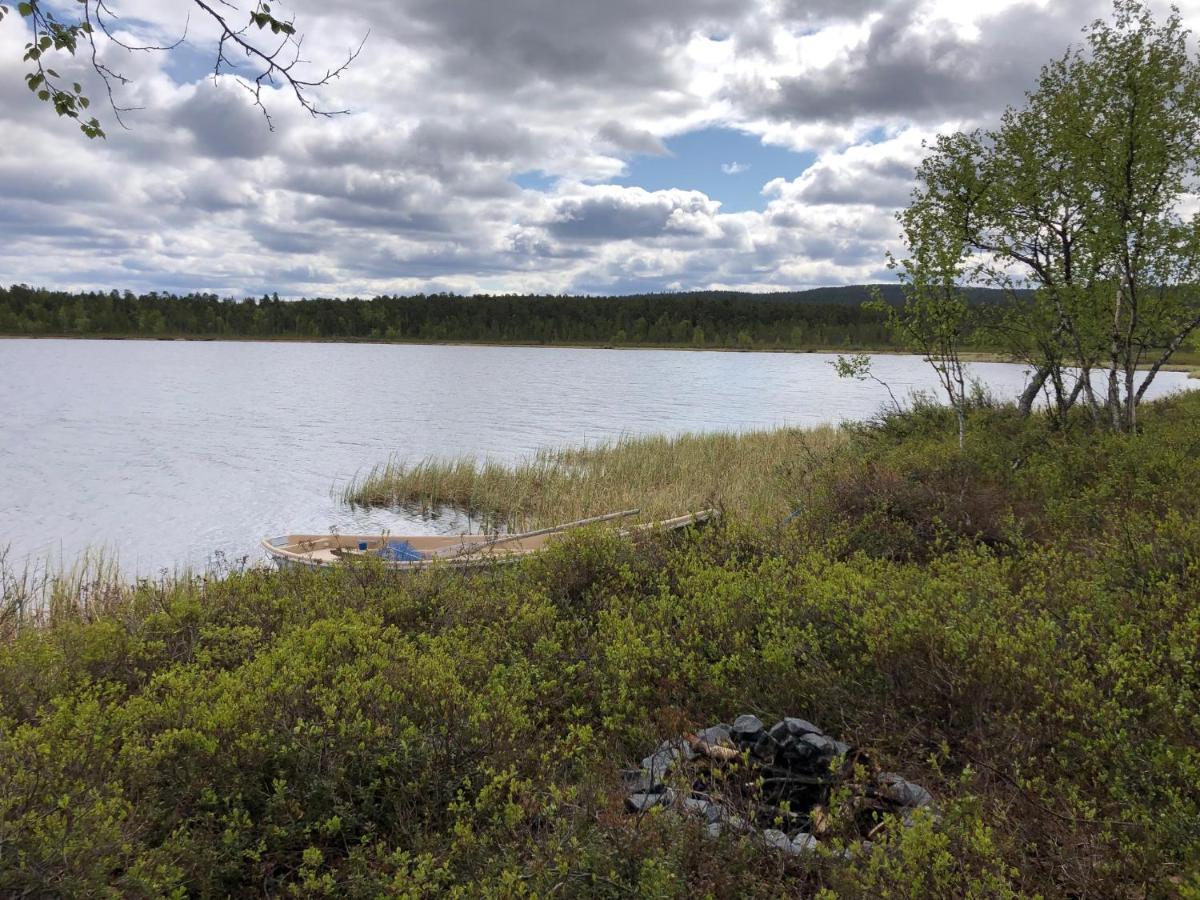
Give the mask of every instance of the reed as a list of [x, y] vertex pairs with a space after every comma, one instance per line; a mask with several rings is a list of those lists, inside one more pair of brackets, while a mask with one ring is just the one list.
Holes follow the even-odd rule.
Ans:
[[18, 564], [14, 562], [8, 549], [0, 547], [0, 644], [25, 628], [44, 625], [69, 618], [91, 621], [120, 606], [130, 594], [131, 585], [121, 572], [117, 557], [104, 549], [89, 549], [70, 565], [56, 565], [47, 560], [26, 560]]
[[516, 529], [535, 528], [624, 508], [640, 507], [643, 519], [658, 519], [708, 507], [722, 508], [753, 520], [785, 515], [814, 464], [844, 442], [844, 436], [834, 427], [807, 429], [788, 428], [734, 433], [685, 434], [678, 436], [627, 437], [591, 446], [544, 450], [514, 465], [470, 458], [429, 458], [412, 464], [396, 457], [355, 479], [343, 490], [342, 499], [354, 505], [407, 507], [428, 514], [451, 506], [480, 518], [484, 527]]

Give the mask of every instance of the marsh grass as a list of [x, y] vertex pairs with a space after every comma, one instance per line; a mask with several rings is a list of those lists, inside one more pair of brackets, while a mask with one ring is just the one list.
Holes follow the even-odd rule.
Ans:
[[786, 515], [814, 467], [846, 438], [832, 426], [806, 430], [791, 428], [733, 433], [687, 434], [676, 436], [629, 437], [588, 447], [544, 450], [514, 465], [470, 458], [446, 459], [430, 458], [412, 464], [395, 458], [347, 484], [341, 499], [353, 505], [409, 507], [428, 514], [450, 506], [479, 518], [485, 528], [537, 528], [627, 508], [640, 508], [642, 519], [659, 519], [709, 507], [732, 511], [752, 522], [767, 521]]
[[8, 548], [0, 548], [0, 642], [11, 637], [24, 628], [49, 624], [67, 618], [91, 620], [116, 609], [126, 600], [131, 589], [129, 582], [123, 577], [116, 555], [103, 549], [89, 549], [70, 565], [56, 565], [48, 560], [26, 560], [20, 563], [14, 561]]

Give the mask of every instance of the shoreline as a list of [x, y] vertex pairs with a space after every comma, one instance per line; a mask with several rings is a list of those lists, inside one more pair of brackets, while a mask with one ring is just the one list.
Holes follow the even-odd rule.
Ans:
[[[506, 342], [450, 340], [442, 341], [362, 338], [266, 336], [194, 336], [190, 335], [158, 336], [134, 335], [22, 334], [0, 333], [0, 340], [49, 340], [214, 343], [317, 344], [355, 344], [374, 345], [525, 348], [544, 349], [582, 349], [627, 351], [658, 350], [697, 352], [797, 354], [853, 354], [921, 356], [911, 350], [895, 347], [846, 346], [762, 347], [706, 346], [701, 347], [677, 344], [625, 344], [574, 342]], [[1164, 365], [1160, 371], [1186, 373], [1190, 379], [1200, 379], [1200, 350], [1175, 354], [1187, 360]], [[997, 363], [1020, 364], [1024, 362], [999, 351], [973, 350], [962, 353], [963, 361], [969, 363]], [[1150, 364], [1140, 364], [1137, 370], [1144, 371], [1150, 369]]]
[[827, 347], [823, 346], [785, 347], [696, 346], [680, 344], [615, 344], [607, 342], [555, 342], [519, 341], [419, 340], [361, 338], [268, 336], [156, 336], [134, 335], [22, 334], [0, 333], [0, 339], [169, 342], [206, 343], [362, 344], [367, 345], [510, 347], [545, 349], [663, 350], [703, 352], [758, 353], [816, 353], [820, 354], [857, 353], [904, 355], [919, 355], [901, 348], [858, 346]]

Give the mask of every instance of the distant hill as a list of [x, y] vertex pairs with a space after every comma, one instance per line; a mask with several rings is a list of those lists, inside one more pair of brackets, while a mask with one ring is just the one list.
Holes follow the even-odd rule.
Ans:
[[[872, 291], [877, 288], [886, 302], [895, 305], [901, 304], [904, 298], [902, 285], [889, 283], [814, 288], [801, 291], [791, 291], [760, 293], [736, 291], [703, 291], [664, 295], [653, 294], [644, 296], [693, 296], [737, 298], [815, 304], [853, 305], [858, 306], [872, 298]], [[1007, 302], [1007, 293], [998, 289], [973, 287], [966, 290], [969, 302], [976, 304], [1001, 304]], [[1021, 296], [1033, 293], [1029, 291], [1016, 291]]]

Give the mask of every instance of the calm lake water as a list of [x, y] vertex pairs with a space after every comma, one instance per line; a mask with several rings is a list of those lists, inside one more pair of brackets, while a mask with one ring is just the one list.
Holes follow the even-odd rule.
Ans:
[[[879, 385], [837, 380], [828, 355], [450, 346], [43, 340], [0, 339], [0, 549], [9, 546], [9, 560], [73, 560], [87, 547], [114, 552], [129, 575], [185, 567], [204, 568], [218, 558], [260, 560], [259, 538], [289, 532], [458, 531], [467, 523], [446, 518], [428, 520], [398, 512], [350, 510], [337, 501], [336, 491], [352, 475], [395, 454], [414, 459], [429, 455], [471, 454], [513, 460], [548, 445], [576, 444], [631, 434], [740, 429], [826, 423], [869, 417], [887, 400]], [[936, 386], [930, 367], [915, 356], [879, 356], [873, 368], [899, 395]], [[1026, 379], [1022, 366], [980, 363], [971, 369], [999, 395], [1015, 397]], [[1184, 375], [1163, 372], [1154, 384], [1156, 396], [1186, 386]]]

